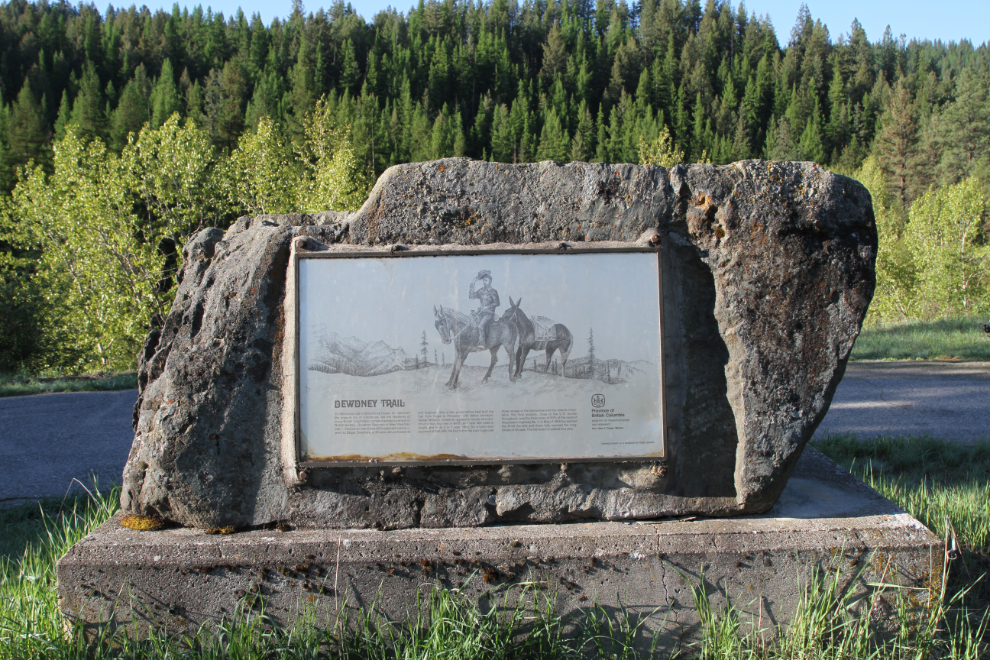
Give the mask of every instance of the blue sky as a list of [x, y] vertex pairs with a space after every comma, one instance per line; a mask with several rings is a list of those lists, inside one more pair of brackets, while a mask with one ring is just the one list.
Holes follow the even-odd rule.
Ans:
[[[969, 39], [976, 45], [990, 40], [990, 0], [946, 0], [936, 3], [918, 0], [807, 0], [813, 18], [824, 20], [835, 40], [839, 34], [848, 33], [852, 19], [857, 18], [863, 25], [871, 41], [879, 40], [888, 24], [896, 37], [904, 33], [909, 39], [913, 37], [954, 41]], [[746, 5], [749, 12], [770, 16], [782, 44], [786, 44], [802, 0], [747, 0]], [[291, 11], [291, 0], [207, 0], [202, 3], [229, 16], [240, 6], [248, 16], [258, 11], [267, 24], [275, 17], [286, 17]], [[350, 0], [356, 11], [370, 21], [374, 14], [390, 5], [404, 12], [418, 0]], [[171, 0], [153, 0], [147, 4], [153, 10], [158, 8], [171, 9]], [[304, 1], [306, 11], [315, 11], [322, 5], [315, 0]], [[201, 0], [191, 0], [187, 5], [192, 6]], [[132, 4], [125, 1], [118, 4], [125, 6]]]

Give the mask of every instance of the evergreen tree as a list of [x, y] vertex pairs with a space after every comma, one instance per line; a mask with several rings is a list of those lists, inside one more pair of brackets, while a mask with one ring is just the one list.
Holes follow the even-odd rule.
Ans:
[[145, 123], [150, 120], [148, 97], [144, 90], [143, 71], [143, 65], [125, 86], [122, 92], [117, 107], [114, 111], [111, 122], [111, 145], [116, 150], [121, 150], [126, 142], [129, 134], [138, 132]]
[[768, 160], [774, 160], [787, 161], [800, 159], [800, 153], [794, 141], [790, 123], [786, 117], [782, 117], [778, 120], [772, 120], [767, 135], [763, 157]]
[[108, 136], [108, 120], [106, 116], [106, 102], [103, 96], [101, 84], [95, 68], [92, 62], [87, 62], [81, 79], [79, 92], [74, 101], [71, 116], [71, 123], [78, 127], [78, 136], [84, 140], [100, 139], [105, 141]]
[[299, 47], [295, 64], [292, 68], [289, 80], [288, 105], [289, 110], [288, 121], [291, 132], [295, 140], [300, 140], [305, 128], [303, 124], [303, 119], [313, 108], [317, 99], [316, 89], [314, 53], [306, 30], [301, 33]]
[[341, 65], [340, 84], [344, 91], [355, 92], [360, 82], [360, 71], [356, 55], [354, 44], [350, 38], [344, 41], [343, 50], [343, 61]]
[[902, 205], [906, 208], [912, 194], [909, 186], [914, 183], [915, 176], [919, 166], [917, 112], [909, 91], [902, 80], [898, 84], [882, 121], [882, 125], [874, 144], [874, 149], [883, 170], [888, 177]]
[[269, 66], [259, 77], [254, 87], [252, 98], [248, 104], [245, 116], [245, 124], [250, 127], [257, 127], [261, 118], [267, 117], [281, 123], [284, 118], [281, 111], [284, 92], [284, 86], [282, 82], [282, 78], [274, 67]]
[[71, 121], [71, 104], [69, 100], [69, 92], [67, 89], [63, 91], [56, 121], [54, 128], [54, 140], [60, 140], [65, 136], [66, 130]]
[[48, 166], [51, 162], [48, 150], [48, 142], [50, 138], [50, 132], [44, 120], [40, 104], [30, 86], [26, 80], [5, 120], [5, 140], [6, 146], [3, 156], [5, 169], [10, 173], [5, 176], [11, 177], [16, 173], [17, 169], [33, 161], [36, 164]]
[[950, 184], [958, 182], [973, 172], [978, 160], [987, 159], [990, 152], [990, 100], [988, 96], [988, 75], [971, 68], [965, 68], [961, 73], [956, 83], [955, 100], [947, 106], [942, 116], [943, 143], [946, 147], [939, 167], [941, 182]]
[[151, 101], [152, 112], [151, 117], [151, 127], [156, 128], [162, 125], [173, 114], [181, 111], [181, 100], [175, 82], [174, 71], [170, 60], [166, 59], [163, 64], [161, 72], [152, 92]]
[[595, 142], [594, 123], [586, 102], [582, 100], [578, 110], [578, 123], [571, 144], [570, 160], [582, 162], [586, 162], [591, 160], [595, 152]]
[[808, 120], [799, 143], [799, 149], [801, 156], [804, 160], [819, 163], [825, 163], [825, 153], [821, 138], [821, 132], [819, 124], [819, 117], [817, 100], [815, 103], [815, 108]]
[[594, 378], [594, 371], [596, 358], [595, 357], [595, 350], [593, 328], [589, 328], [589, 332], [587, 340], [588, 346], [588, 370], [590, 378]]
[[513, 162], [515, 141], [514, 134], [507, 109], [505, 104], [500, 104], [495, 107], [493, 114], [491, 148], [491, 156], [493, 161], [509, 163]]
[[551, 108], [544, 123], [536, 156], [537, 161], [548, 160], [566, 162], [570, 153], [570, 139], [565, 128], [555, 110]]
[[238, 58], [233, 58], [226, 63], [219, 78], [220, 84], [219, 96], [214, 119], [214, 127], [218, 144], [226, 148], [231, 148], [236, 142], [244, 128], [244, 111], [247, 100], [246, 96], [248, 87], [242, 60]]

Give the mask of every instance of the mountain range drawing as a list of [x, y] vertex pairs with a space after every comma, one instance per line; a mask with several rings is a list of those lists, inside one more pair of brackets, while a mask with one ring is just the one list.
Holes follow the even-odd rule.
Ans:
[[341, 373], [353, 376], [370, 377], [402, 370], [419, 368], [421, 362], [415, 357], [409, 357], [403, 348], [393, 348], [381, 340], [372, 343], [363, 341], [355, 337], [342, 338], [335, 332], [328, 332], [320, 335], [317, 341], [318, 349], [308, 368], [313, 371], [328, 373]]

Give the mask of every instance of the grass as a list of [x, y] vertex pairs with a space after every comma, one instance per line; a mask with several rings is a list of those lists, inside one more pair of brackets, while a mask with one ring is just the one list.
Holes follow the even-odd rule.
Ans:
[[74, 376], [54, 375], [47, 377], [18, 373], [0, 373], [0, 396], [12, 396], [56, 392], [101, 391], [137, 389], [137, 372], [109, 373], [104, 372], [95, 374]]
[[646, 636], [639, 620], [622, 612], [610, 615], [604, 608], [593, 608], [574, 626], [555, 613], [552, 597], [532, 584], [505, 594], [501, 608], [483, 609], [454, 590], [426, 589], [406, 623], [393, 622], [376, 615], [374, 606], [359, 611], [355, 619], [317, 627], [305, 612], [289, 629], [272, 626], [262, 613], [244, 607], [215, 628], [180, 634], [159, 628], [143, 641], [108, 632], [88, 645], [78, 629], [66, 629], [57, 608], [55, 560], [75, 542], [115, 512], [118, 492], [0, 509], [0, 656], [6, 660], [47, 659], [98, 660], [144, 658], [271, 660], [314, 658], [425, 659], [594, 658], [681, 657], [705, 660], [821, 659], [892, 660], [977, 660], [987, 657], [988, 593], [981, 578], [988, 552], [990, 444], [959, 445], [928, 438], [881, 438], [865, 443], [848, 436], [830, 436], [816, 442], [817, 447], [867, 480], [937, 532], [954, 527], [964, 557], [953, 567], [945, 593], [931, 609], [920, 612], [895, 590], [887, 592], [900, 607], [896, 629], [880, 632], [872, 622], [878, 591], [864, 598], [835, 573], [821, 572], [808, 580], [790, 626], [756, 631], [742, 622], [737, 608], [713, 608], [703, 578], [691, 587], [702, 622], [699, 640], [674, 649], [638, 648]]
[[969, 548], [984, 552], [990, 549], [990, 442], [985, 441], [968, 444], [946, 441], [926, 436], [878, 437], [865, 443], [853, 435], [830, 435], [814, 441], [814, 446], [910, 513], [939, 535], [944, 535], [946, 518], [951, 521], [960, 542]]
[[916, 321], [893, 323], [881, 323], [865, 326], [857, 339], [851, 355], [852, 360], [901, 360], [918, 359], [925, 360], [952, 359], [978, 361], [990, 361], [990, 336], [983, 332], [979, 326], [988, 322], [986, 317], [961, 317], [948, 320]]
[[[961, 548], [961, 565], [954, 575], [956, 588], [962, 588], [965, 582], [986, 573], [990, 575], [990, 442], [985, 441], [968, 444], [946, 441], [928, 436], [880, 437], [865, 442], [852, 435], [831, 435], [814, 441], [813, 445], [919, 520], [941, 538], [945, 538], [947, 530], [953, 532]], [[968, 595], [970, 603], [990, 609], [990, 580], [983, 580]]]

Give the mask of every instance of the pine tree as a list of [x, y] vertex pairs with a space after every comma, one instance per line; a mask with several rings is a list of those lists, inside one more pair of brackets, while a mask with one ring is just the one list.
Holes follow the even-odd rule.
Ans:
[[244, 108], [246, 103], [247, 83], [242, 60], [238, 58], [233, 58], [224, 65], [220, 79], [220, 95], [215, 127], [218, 144], [231, 149], [244, 129]]
[[11, 176], [15, 174], [17, 169], [32, 161], [47, 167], [50, 163], [48, 148], [50, 132], [44, 121], [41, 107], [30, 86], [29, 81], [25, 81], [5, 121], [6, 126], [4, 164]]
[[181, 100], [175, 82], [174, 71], [170, 60], [166, 59], [163, 63], [161, 73], [153, 89], [151, 103], [152, 108], [151, 119], [151, 128], [156, 128], [162, 125], [173, 114], [181, 111]]
[[570, 151], [570, 139], [555, 109], [551, 108], [545, 120], [536, 157], [537, 161], [549, 160], [561, 162], [567, 162]]
[[547, 41], [542, 46], [543, 53], [541, 75], [545, 84], [549, 86], [555, 77], [566, 70], [568, 56], [566, 43], [562, 35], [559, 21], [555, 21], [552, 26], [547, 37]]
[[901, 79], [897, 85], [890, 104], [882, 120], [882, 126], [873, 145], [882, 169], [887, 176], [902, 205], [906, 208], [911, 197], [910, 188], [919, 166], [917, 112], [909, 91]]
[[[149, 121], [149, 106], [147, 96], [142, 89], [142, 81], [136, 74], [125, 86], [111, 120], [111, 145], [116, 151], [122, 149], [130, 133], [137, 133], [145, 123]], [[143, 66], [139, 68], [143, 74]]]
[[430, 159], [438, 159], [452, 156], [454, 147], [454, 132], [452, 128], [447, 106], [445, 103], [434, 122], [430, 138], [429, 149], [430, 147]]
[[[0, 94], [0, 194], [6, 194], [14, 187], [16, 180], [15, 167], [9, 162], [8, 157], [9, 147], [7, 143], [7, 124], [9, 111], [3, 102], [2, 94]], [[0, 266], [0, 286], [3, 286], [3, 277], [7, 272]], [[0, 308], [0, 313], [2, 313], [4, 308]]]
[[283, 78], [274, 67], [268, 66], [259, 77], [254, 87], [252, 98], [248, 104], [245, 116], [245, 124], [250, 127], [256, 127], [262, 117], [268, 117], [280, 123], [284, 120], [281, 111], [284, 89]]
[[575, 161], [584, 162], [590, 161], [595, 152], [594, 148], [595, 136], [594, 123], [586, 102], [582, 100], [578, 110], [578, 123], [571, 144], [570, 160]]
[[948, 184], [959, 182], [972, 173], [978, 160], [985, 159], [990, 152], [990, 98], [988, 98], [988, 77], [986, 73], [979, 73], [973, 68], [964, 68], [956, 82], [955, 101], [947, 106], [942, 116], [943, 141], [945, 149], [939, 168], [941, 183]]
[[794, 141], [789, 120], [785, 117], [778, 119], [772, 118], [768, 130], [763, 157], [768, 160], [786, 161], [797, 160], [801, 157]]
[[742, 115], [737, 120], [732, 142], [732, 160], [742, 160], [750, 158], [751, 154], [751, 144], [749, 138], [749, 132], [747, 129], [747, 123]]
[[495, 107], [493, 114], [491, 146], [491, 159], [497, 162], [509, 163], [513, 162], [515, 140], [507, 109], [505, 104], [500, 104]]
[[69, 100], [69, 90], [63, 90], [56, 122], [54, 126], [54, 138], [56, 141], [61, 140], [64, 136], [67, 128], [71, 121], [71, 104]]
[[424, 365], [428, 364], [428, 343], [426, 335], [426, 331], [424, 330], [421, 337], [421, 344], [420, 342], [422, 356]]
[[451, 119], [451, 130], [453, 135], [452, 148], [452, 155], [456, 157], [461, 157], [465, 156], [466, 150], [466, 139], [463, 127], [463, 122], [461, 113], [459, 111], [454, 113]]
[[819, 163], [825, 163], [825, 152], [822, 143], [819, 122], [818, 104], [816, 99], [814, 110], [809, 118], [800, 140], [799, 149], [801, 156], [804, 160]]
[[301, 141], [305, 128], [303, 123], [304, 119], [314, 106], [317, 99], [316, 90], [314, 53], [306, 30], [303, 30], [300, 37], [300, 44], [295, 63], [289, 76], [290, 86], [288, 94], [288, 105], [290, 112], [288, 116], [290, 130], [295, 141]]
[[100, 139], [105, 141], [108, 136], [108, 122], [105, 110], [106, 103], [104, 99], [100, 82], [96, 69], [92, 62], [87, 62], [80, 84], [80, 90], [74, 101], [71, 116], [71, 122], [77, 126], [79, 136], [84, 140]]
[[355, 92], [360, 81], [360, 71], [356, 55], [354, 44], [351, 39], [346, 39], [343, 46], [343, 61], [341, 65], [340, 84], [345, 91]]
[[186, 119], [198, 125], [205, 125], [204, 98], [203, 88], [198, 81], [195, 81], [186, 91]]

